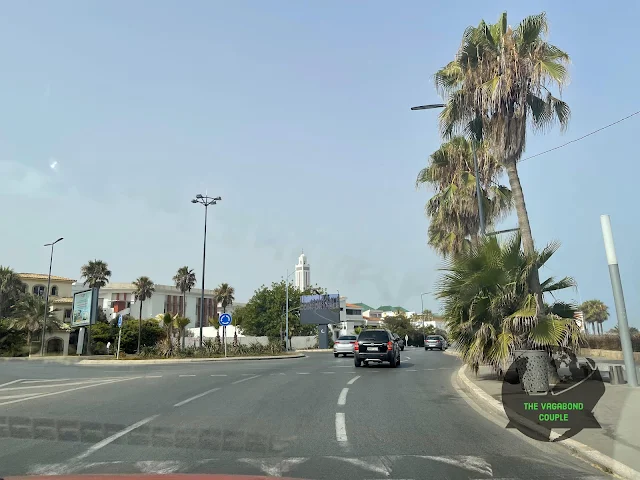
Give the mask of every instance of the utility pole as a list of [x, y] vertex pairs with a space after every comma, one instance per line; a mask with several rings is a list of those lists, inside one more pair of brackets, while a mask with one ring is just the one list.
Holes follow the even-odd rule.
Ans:
[[211, 197], [198, 194], [191, 202], [191, 203], [204, 205], [205, 209], [204, 234], [203, 256], [202, 277], [201, 285], [202, 283], [201, 293], [200, 316], [200, 347], [203, 347], [203, 332], [205, 305], [204, 299], [205, 281], [206, 251], [207, 220], [208, 205], [216, 205], [218, 201], [221, 201], [221, 197]]
[[[52, 264], [54, 245], [64, 239], [61, 237], [54, 242], [44, 245], [45, 247], [49, 246], [51, 247], [50, 262], [49, 269], [47, 286], [47, 290], [45, 293], [45, 309], [44, 314], [42, 331], [41, 348], [41, 356], [44, 356], [45, 352], [45, 335], [47, 318], [49, 311], [49, 297], [51, 280]], [[31, 345], [28, 346], [31, 348]]]
[[601, 225], [611, 281], [618, 324], [618, 328], [627, 376], [627, 382], [630, 387], [638, 387], [637, 373], [633, 355], [632, 345], [627, 316], [620, 273], [615, 248], [610, 218], [609, 215], [601, 215]]

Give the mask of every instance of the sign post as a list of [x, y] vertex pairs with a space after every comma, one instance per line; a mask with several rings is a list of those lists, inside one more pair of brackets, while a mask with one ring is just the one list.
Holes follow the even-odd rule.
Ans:
[[121, 332], [123, 320], [122, 314], [120, 314], [118, 318], [118, 324], [119, 332], [118, 336], [117, 353], [116, 358], [119, 359], [120, 346], [121, 340]]
[[224, 327], [223, 328], [223, 334], [224, 352], [226, 358], [227, 356], [226, 333], [226, 326], [230, 325], [232, 323], [232, 319], [231, 314], [227, 313], [224, 313], [219, 316], [219, 324]]

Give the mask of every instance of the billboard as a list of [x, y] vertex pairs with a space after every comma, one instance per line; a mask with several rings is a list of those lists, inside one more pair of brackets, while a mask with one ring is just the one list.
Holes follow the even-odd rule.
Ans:
[[71, 323], [71, 327], [78, 327], [90, 325], [93, 301], [93, 291], [92, 289], [74, 293], [73, 298], [72, 314]]
[[313, 324], [322, 325], [340, 323], [340, 300], [338, 294], [318, 295], [302, 295], [300, 298], [300, 320], [301, 324]]

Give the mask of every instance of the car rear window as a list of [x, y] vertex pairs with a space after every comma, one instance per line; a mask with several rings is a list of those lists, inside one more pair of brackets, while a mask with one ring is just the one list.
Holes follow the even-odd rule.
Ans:
[[427, 339], [430, 340], [440, 340], [440, 337], [438, 336], [428, 336]]
[[352, 336], [346, 335], [348, 336], [342, 336], [337, 340], [356, 340], [356, 336]]
[[361, 341], [385, 342], [389, 340], [388, 334], [384, 331], [371, 331], [369, 332], [363, 332], [359, 335], [358, 340]]

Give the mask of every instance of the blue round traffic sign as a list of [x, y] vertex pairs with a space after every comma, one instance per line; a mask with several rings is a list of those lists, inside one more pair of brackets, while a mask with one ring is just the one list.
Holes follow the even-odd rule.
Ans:
[[232, 322], [232, 318], [230, 314], [228, 313], [224, 313], [219, 315], [219, 324], [223, 326], [227, 326], [231, 324]]

